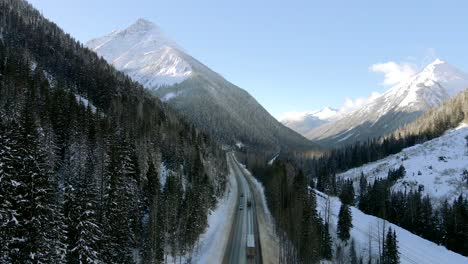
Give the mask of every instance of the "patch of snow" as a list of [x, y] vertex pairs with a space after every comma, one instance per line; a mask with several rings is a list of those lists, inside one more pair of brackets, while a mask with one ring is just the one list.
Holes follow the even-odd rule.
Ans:
[[389, 169], [397, 169], [401, 164], [406, 168], [406, 174], [404, 178], [398, 180], [392, 188], [393, 191], [401, 190], [402, 191], [417, 191], [421, 186], [424, 193], [430, 196], [435, 202], [440, 203], [446, 199], [453, 200], [461, 194], [468, 196], [468, 187], [462, 177], [463, 170], [468, 168], [468, 150], [466, 138], [468, 135], [468, 124], [462, 124], [455, 129], [449, 131], [440, 137], [402, 150], [401, 152], [387, 157], [383, 159], [347, 171], [337, 175], [337, 177], [347, 179], [353, 179], [356, 189], [362, 171], [367, 178], [368, 182], [372, 182], [376, 179], [381, 178], [386, 178]]
[[161, 185], [161, 189], [164, 186], [167, 180], [167, 178], [172, 172], [172, 171], [168, 169], [164, 163], [163, 161], [160, 165], [159, 169], [159, 173]]
[[161, 99], [162, 100], [160, 101], [167, 102], [173, 99], [178, 96], [183, 92], [181, 91], [177, 92], [170, 92], [164, 95]]
[[242, 142], [238, 142], [234, 145], [236, 145], [238, 149], [240, 149], [244, 147], [245, 146]]
[[337, 141], [339, 142], [343, 141], [351, 137], [351, 135], [352, 137], [354, 133], [350, 133], [346, 135]]
[[277, 154], [273, 156], [273, 157], [269, 162], [268, 160], [268, 165], [270, 165], [271, 166], [277, 158], [279, 155], [279, 153], [277, 153]]
[[75, 94], [75, 97], [78, 103], [83, 105], [83, 106], [87, 108], [88, 106], [90, 107], [92, 112], [95, 113], [96, 113], [97, 108], [91, 103], [90, 103], [88, 99], [77, 94]]
[[43, 72], [45, 77], [50, 85], [52, 89], [53, 88], [54, 88], [56, 83], [55, 79], [53, 75], [44, 70]]
[[17, 187], [23, 184], [21, 184], [21, 183], [14, 180], [11, 180], [11, 185], [16, 188]]
[[37, 66], [37, 62], [32, 62], [30, 66], [31, 71], [35, 72], [34, 71], [36, 70]]
[[[390, 226], [396, 232], [398, 243], [401, 264], [429, 264], [444, 263], [457, 264], [468, 263], [468, 258], [422, 238], [398, 226], [385, 221], [385, 234]], [[364, 213], [355, 207], [350, 207], [352, 215], [352, 221], [353, 227], [350, 232], [351, 238], [355, 240], [356, 251], [358, 255], [364, 257], [364, 263], [367, 263], [369, 256], [369, 240], [370, 242], [370, 250], [373, 263], [379, 258], [379, 236], [382, 237], [382, 228], [384, 225], [384, 220]], [[335, 242], [339, 241], [336, 234], [336, 227], [341, 203], [339, 199], [335, 197], [330, 197], [317, 191], [317, 210], [320, 216], [324, 219], [329, 215], [330, 223], [330, 234]], [[349, 248], [344, 251], [347, 256]], [[330, 210], [327, 214], [327, 204]]]

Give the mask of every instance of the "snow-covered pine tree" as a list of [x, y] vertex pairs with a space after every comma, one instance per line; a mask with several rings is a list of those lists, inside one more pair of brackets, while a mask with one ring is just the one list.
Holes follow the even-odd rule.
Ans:
[[14, 187], [10, 196], [13, 210], [8, 224], [11, 237], [9, 239], [10, 258], [13, 262], [32, 263], [42, 262], [47, 263], [58, 263], [64, 260], [65, 250], [63, 238], [63, 224], [54, 194], [56, 187], [52, 185], [55, 178], [47, 168], [46, 156], [39, 142], [36, 124], [29, 103], [34, 101], [34, 94], [30, 91], [20, 118], [19, 126], [15, 135], [16, 141], [12, 146], [13, 159], [11, 181]]

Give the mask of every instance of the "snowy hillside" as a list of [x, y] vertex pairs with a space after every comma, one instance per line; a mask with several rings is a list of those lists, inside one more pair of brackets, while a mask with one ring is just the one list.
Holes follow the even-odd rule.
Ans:
[[451, 200], [457, 197], [461, 194], [468, 196], [468, 185], [462, 175], [464, 169], [468, 169], [468, 128], [468, 124], [463, 124], [455, 129], [449, 131], [442, 136], [418, 145], [404, 149], [399, 153], [390, 156], [386, 158], [360, 167], [352, 169], [336, 176], [339, 177], [354, 180], [356, 188], [362, 171], [370, 182], [377, 178], [386, 178], [389, 169], [397, 169], [401, 164], [406, 168], [406, 176], [398, 180], [393, 187], [394, 190], [417, 190], [420, 188], [435, 201], [440, 202], [446, 199]]
[[451, 65], [441, 60], [437, 59], [426, 67], [420, 72], [409, 79], [393, 87], [384, 93], [371, 99], [362, 107], [352, 112], [345, 114], [334, 120], [308, 132], [304, 135], [310, 139], [322, 141], [326, 143], [336, 144], [340, 145], [359, 140], [364, 141], [369, 138], [381, 136], [389, 133], [401, 126], [412, 121], [429, 109], [440, 105], [445, 101], [468, 87], [468, 74], [462, 72]]
[[123, 30], [117, 30], [105, 36], [92, 40], [87, 43], [88, 47], [102, 56], [118, 69], [125, 72], [133, 79], [138, 81], [149, 89], [156, 89], [163, 85], [170, 85], [181, 82], [188, 78], [192, 72], [190, 64], [185, 61], [180, 54], [181, 48], [173, 41], [164, 34], [159, 27], [151, 22], [143, 19], [140, 19], [129, 27]]
[[276, 152], [279, 148], [309, 148], [315, 145], [305, 138], [283, 125], [273, 117], [247, 92], [224, 79], [221, 75], [213, 71], [188, 54], [165, 34], [153, 23], [143, 19], [139, 19], [132, 25], [125, 29], [112, 32], [105, 36], [89, 41], [86, 45], [118, 69], [126, 73], [134, 80], [140, 83], [163, 101], [169, 104], [180, 113], [186, 117], [200, 129], [226, 144], [233, 145], [237, 142], [242, 141], [245, 145], [266, 148]]
[[[457, 264], [468, 263], [468, 258], [456, 253], [436, 244], [411, 233], [404, 229], [392, 224], [387, 221], [385, 224], [385, 228], [391, 227], [396, 232], [400, 255], [401, 264], [433, 264], [444, 263]], [[358, 255], [363, 257], [364, 263], [368, 263], [369, 249], [369, 243], [373, 264], [378, 259], [379, 253], [379, 235], [381, 236], [384, 221], [379, 218], [365, 214], [355, 207], [351, 207], [352, 221], [353, 227], [350, 233], [356, 244], [356, 250]], [[334, 241], [338, 241], [336, 234], [336, 225], [341, 204], [338, 198], [334, 197], [329, 197], [329, 206], [330, 210], [329, 214], [331, 233]], [[324, 219], [327, 214], [327, 195], [317, 192], [317, 210], [320, 216]], [[349, 251], [345, 251], [346, 256]]]
[[337, 118], [338, 114], [338, 110], [328, 107], [321, 110], [306, 112], [294, 112], [286, 113], [280, 120], [280, 122], [288, 127], [301, 134], [305, 134], [307, 132], [328, 122], [334, 118]]

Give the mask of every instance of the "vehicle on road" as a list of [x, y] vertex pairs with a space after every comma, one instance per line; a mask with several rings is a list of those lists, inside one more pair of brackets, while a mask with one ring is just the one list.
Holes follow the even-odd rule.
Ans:
[[239, 210], [243, 210], [243, 206], [242, 203], [239, 207]]
[[255, 242], [254, 235], [252, 234], [248, 234], [247, 239], [247, 257], [251, 258], [255, 257], [256, 253]]
[[248, 199], [247, 203], [247, 207], [249, 207], [250, 208], [252, 204], [250, 199], [249, 201]]

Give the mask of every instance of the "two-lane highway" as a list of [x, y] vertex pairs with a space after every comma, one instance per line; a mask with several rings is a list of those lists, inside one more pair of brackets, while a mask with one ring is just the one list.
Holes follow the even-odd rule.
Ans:
[[[261, 250], [258, 229], [255, 200], [250, 186], [242, 169], [236, 160], [233, 153], [228, 153], [228, 164], [234, 173], [238, 184], [238, 193], [239, 195], [237, 203], [236, 210], [228, 244], [224, 258], [224, 263], [229, 264], [258, 263], [256, 264], [262, 263], [261, 254]], [[249, 236], [253, 237], [253, 241], [248, 241]]]

